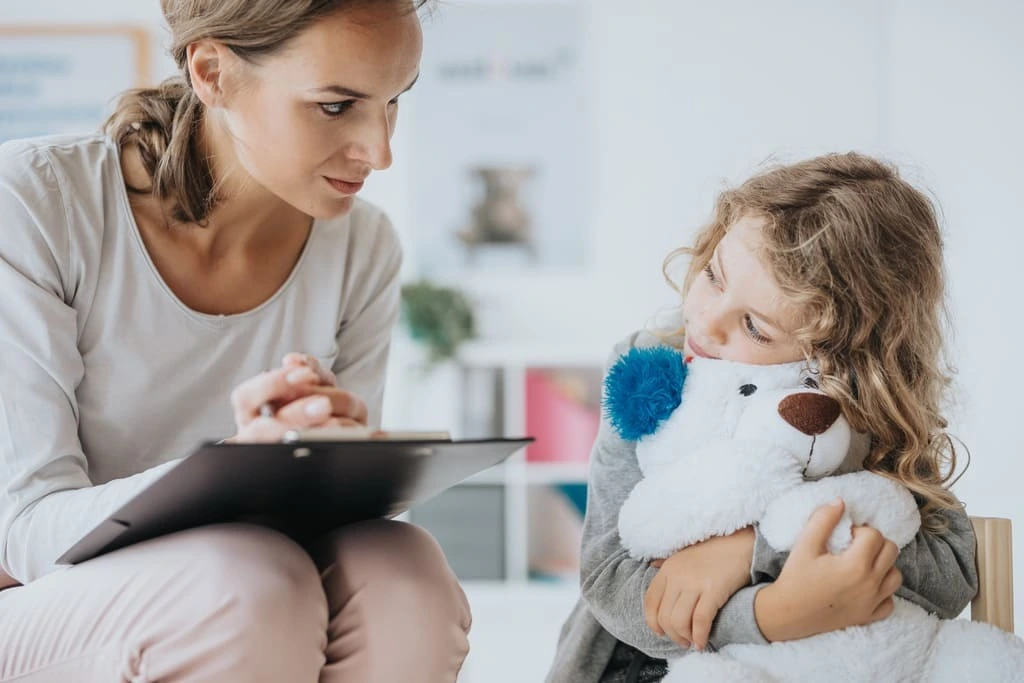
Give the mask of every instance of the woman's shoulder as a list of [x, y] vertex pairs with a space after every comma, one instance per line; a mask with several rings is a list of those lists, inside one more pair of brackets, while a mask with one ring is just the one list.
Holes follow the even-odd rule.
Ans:
[[64, 216], [78, 209], [85, 209], [86, 204], [99, 200], [104, 194], [99, 188], [109, 179], [108, 166], [117, 163], [116, 150], [104, 135], [51, 136], [11, 140], [0, 144], [0, 189], [32, 213], [46, 214], [51, 211]]
[[45, 168], [58, 166], [65, 174], [77, 176], [82, 174], [76, 171], [92, 172], [89, 177], [99, 179], [99, 174], [95, 173], [97, 164], [109, 163], [113, 157], [113, 149], [109, 138], [101, 134], [85, 134], [83, 135], [56, 135], [8, 140], [0, 144], [0, 172], [6, 180], [31, 177], [25, 172]]

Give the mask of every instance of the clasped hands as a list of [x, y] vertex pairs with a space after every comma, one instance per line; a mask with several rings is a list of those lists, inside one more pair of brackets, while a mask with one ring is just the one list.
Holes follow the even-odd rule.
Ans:
[[[306, 354], [290, 353], [284, 357], [280, 368], [266, 371], [241, 383], [232, 391], [231, 400], [237, 432], [227, 442], [279, 442], [289, 430], [326, 426], [366, 426], [368, 417], [367, 406], [361, 398], [336, 386], [336, 378], [329, 370], [321, 367], [315, 358]], [[270, 406], [269, 412], [263, 406]]]
[[[844, 510], [841, 500], [816, 510], [789, 555], [778, 578], [757, 592], [754, 603], [755, 620], [763, 636], [770, 642], [797, 639], [850, 626], [867, 624], [884, 618], [893, 612], [893, 596], [903, 579], [895, 564], [899, 549], [870, 526], [854, 526], [852, 544], [838, 556], [828, 552], [827, 543]], [[684, 647], [706, 648], [715, 617], [732, 595], [749, 584], [755, 534], [750, 526], [728, 536], [716, 537], [688, 547], [667, 558], [650, 563], [659, 569], [644, 597], [644, 613], [649, 628], [658, 636], [667, 636]]]

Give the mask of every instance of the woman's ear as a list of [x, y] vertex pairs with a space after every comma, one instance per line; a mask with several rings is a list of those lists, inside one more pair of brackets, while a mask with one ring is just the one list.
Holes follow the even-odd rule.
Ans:
[[187, 67], [193, 90], [208, 110], [225, 105], [225, 82], [225, 68], [230, 58], [227, 54], [228, 48], [222, 44], [215, 41], [206, 39], [189, 45], [187, 49]]

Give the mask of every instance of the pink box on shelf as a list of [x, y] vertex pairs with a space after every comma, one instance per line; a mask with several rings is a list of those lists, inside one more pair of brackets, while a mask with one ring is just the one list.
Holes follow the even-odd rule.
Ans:
[[574, 392], [570, 384], [559, 382], [556, 371], [533, 369], [526, 371], [525, 392], [526, 408], [525, 412], [526, 432], [537, 440], [526, 450], [526, 460], [533, 462], [587, 462], [600, 422], [600, 409], [587, 404], [580, 392]]

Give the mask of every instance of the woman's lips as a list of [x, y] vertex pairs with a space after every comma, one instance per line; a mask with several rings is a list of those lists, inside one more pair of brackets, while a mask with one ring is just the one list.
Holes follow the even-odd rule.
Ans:
[[355, 182], [351, 182], [333, 178], [327, 177], [327, 181], [339, 192], [346, 195], [355, 195], [363, 186], [363, 181]]

